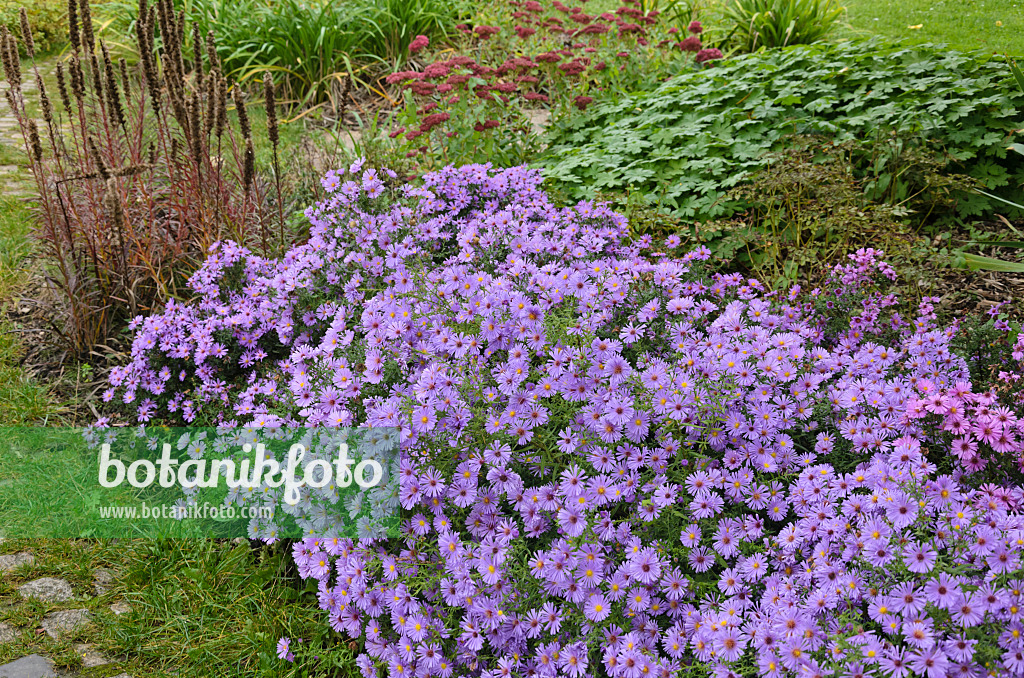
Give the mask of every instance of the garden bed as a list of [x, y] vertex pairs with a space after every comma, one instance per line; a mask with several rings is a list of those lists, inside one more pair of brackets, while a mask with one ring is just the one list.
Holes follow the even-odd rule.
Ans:
[[[0, 424], [141, 427], [139, 436], [172, 435], [194, 461], [215, 455], [195, 430], [388, 428], [400, 442], [395, 494], [358, 504], [393, 510], [390, 538], [371, 540], [362, 514], [331, 485], [302, 484], [296, 506], [271, 484], [235, 501], [265, 509], [240, 539], [0, 540], [0, 662], [44, 653], [64, 672], [83, 672], [93, 650], [132, 675], [587, 677], [885, 675], [1024, 675], [1021, 619], [1024, 510], [1024, 256], [1023, 157], [1013, 152], [1024, 103], [1006, 60], [929, 45], [845, 39], [832, 1], [808, 2], [792, 32], [762, 14], [747, 21], [713, 3], [506, 1], [483, 6], [372, 0], [337, 5], [271, 0], [229, 6], [213, 1], [96, 7], [116, 21], [91, 20], [88, 0], [72, 0], [66, 51], [33, 61], [53, 37], [6, 18], [0, 46], [23, 151], [2, 151], [29, 184], [30, 200], [0, 200], [0, 281], [5, 339], [0, 345]], [[73, 476], [71, 456], [0, 457], [0, 475]], [[69, 598], [37, 601], [18, 592], [49, 576]], [[69, 612], [91, 621], [63, 637], [46, 631]], [[312, 442], [303, 461], [328, 459]]]

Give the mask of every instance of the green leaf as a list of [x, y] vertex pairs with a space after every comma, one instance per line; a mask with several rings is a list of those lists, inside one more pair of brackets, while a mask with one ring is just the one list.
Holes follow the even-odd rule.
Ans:
[[994, 258], [984, 256], [964, 253], [963, 257], [968, 269], [973, 270], [1004, 272], [1024, 272], [1024, 263], [1011, 262]]
[[1001, 247], [1024, 248], [1024, 242], [1020, 241], [970, 241], [968, 244], [987, 246]]
[[1019, 209], [1024, 210], [1024, 206], [1017, 203], [1013, 202], [992, 194], [986, 192], [979, 189], [975, 189], [977, 193]]
[[1009, 63], [1012, 72], [1020, 90], [1024, 93], [1024, 73], [1022, 73], [1021, 69], [1017, 66], [1016, 62], [1011, 60]]

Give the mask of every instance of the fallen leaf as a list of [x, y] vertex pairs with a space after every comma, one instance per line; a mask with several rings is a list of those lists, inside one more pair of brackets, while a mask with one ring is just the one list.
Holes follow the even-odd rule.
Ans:
[[908, 25], [908, 29], [915, 30], [923, 28], [923, 24], [919, 24], [917, 25]]

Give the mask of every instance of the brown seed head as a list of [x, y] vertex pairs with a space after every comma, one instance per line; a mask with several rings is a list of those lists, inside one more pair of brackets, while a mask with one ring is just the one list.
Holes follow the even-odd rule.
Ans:
[[104, 161], [94, 138], [90, 135], [87, 139], [87, 146], [94, 163], [96, 164], [97, 174], [105, 181], [110, 180], [110, 173], [105, 162]]
[[28, 17], [27, 10], [22, 6], [19, 14], [22, 37], [25, 43], [27, 56], [31, 59], [35, 57], [35, 46]]
[[86, 50], [90, 52], [94, 50], [95, 44], [95, 38], [90, 6], [89, 0], [80, 0], [79, 9], [79, 15], [81, 19], [83, 44]]
[[17, 41], [15, 37], [8, 32], [6, 26], [0, 26], [0, 51], [2, 51], [2, 61], [7, 80], [13, 89], [20, 91], [22, 82], [21, 75], [21, 67]]
[[41, 73], [37, 72], [36, 77], [36, 85], [39, 93], [43, 116], [48, 126], [52, 126], [53, 122], [53, 108], [45, 86]]
[[269, 73], [264, 73], [263, 79], [264, 87], [265, 101], [267, 116], [268, 135], [271, 142], [275, 147], [279, 144], [278, 122], [277, 122], [274, 86], [273, 80]]
[[216, 50], [216, 46], [214, 33], [211, 29], [207, 34], [206, 39], [207, 56], [211, 70], [214, 67], [220, 67], [220, 60]]
[[122, 90], [126, 98], [130, 98], [131, 82], [129, 75], [128, 66], [126, 59], [121, 57], [118, 62], [118, 68], [122, 86]]
[[254, 180], [255, 166], [255, 154], [251, 138], [246, 139], [246, 146], [244, 154], [243, 169], [243, 182], [246, 192], [250, 191]]
[[196, 90], [202, 91], [204, 83], [203, 56], [203, 44], [201, 32], [197, 23], [193, 22], [192, 27], [193, 57], [193, 67]]
[[155, 25], [153, 8], [145, 9], [146, 0], [140, 0], [140, 19], [136, 25], [137, 38], [142, 64], [143, 75], [150, 95], [151, 103], [155, 114], [159, 115], [161, 107], [161, 90], [158, 77], [158, 71], [155, 64], [155, 57], [153, 49], [153, 32]]
[[217, 89], [218, 75], [216, 71], [212, 71], [206, 79], [206, 113], [204, 121], [204, 136], [208, 137], [216, 125], [217, 103]]
[[203, 140], [202, 133], [202, 111], [198, 95], [194, 92], [188, 103], [189, 134], [190, 138], [192, 156], [197, 166], [202, 164], [202, 144]]
[[112, 61], [105, 42], [101, 40], [100, 45], [102, 53], [104, 66], [104, 70], [106, 77], [106, 91], [108, 106], [113, 111], [114, 117], [118, 125], [124, 126], [125, 122], [125, 115]]
[[66, 111], [70, 114], [71, 110], [71, 102], [67, 85], [66, 77], [62, 63], [58, 63], [56, 67], [56, 77], [58, 85], [58, 92], [62, 103]]
[[28, 128], [30, 149], [35, 162], [41, 162], [43, 154], [42, 146], [36, 122], [34, 119], [30, 119], [27, 124]]
[[228, 87], [226, 78], [219, 74], [218, 69], [217, 95], [217, 108], [215, 132], [218, 137], [222, 136], [225, 130], [228, 121], [227, 106], [227, 89]]
[[81, 61], [77, 53], [72, 55], [69, 61], [69, 71], [71, 82], [71, 90], [79, 104], [84, 100], [85, 93], [84, 76], [81, 65]]
[[251, 129], [246, 107], [240, 88], [236, 85], [232, 91], [233, 98], [238, 116], [239, 125], [243, 138], [247, 139], [251, 139]]
[[77, 0], [68, 0], [68, 16], [69, 38], [71, 44], [74, 52], [78, 52], [81, 48], [81, 36], [79, 24], [78, 9]]
[[11, 111], [18, 111], [14, 96], [14, 92], [10, 89], [4, 90], [4, 95], [8, 105]]

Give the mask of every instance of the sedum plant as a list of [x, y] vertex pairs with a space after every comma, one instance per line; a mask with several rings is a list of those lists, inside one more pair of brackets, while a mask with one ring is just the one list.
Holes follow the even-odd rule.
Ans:
[[[513, 30], [496, 25], [461, 26], [467, 45], [455, 55], [447, 53], [430, 64], [421, 54], [423, 67], [394, 73], [386, 81], [402, 85], [405, 106], [396, 117], [397, 128], [391, 131], [401, 150], [429, 170], [452, 163], [489, 162], [506, 167], [533, 160], [544, 143], [533, 121], [544, 119], [555, 125], [596, 103], [617, 100], [635, 91], [648, 89], [677, 73], [712, 65], [723, 56], [718, 49], [705, 48], [700, 38], [703, 28], [699, 22], [692, 22], [685, 33], [666, 24], [657, 10], [637, 8], [635, 0], [624, 0], [614, 11], [588, 12], [583, 5], [568, 6], [558, 1], [515, 0], [511, 3]], [[421, 36], [425, 42], [411, 44], [416, 53], [429, 45], [429, 37]], [[509, 17], [503, 16], [494, 23], [509, 24]]]
[[[718, 676], [909, 675], [1024, 675], [1023, 473], [1024, 421], [1023, 343], [999, 317], [984, 349], [998, 370], [971, 377], [973, 355], [954, 352], [959, 329], [936, 325], [932, 300], [925, 300], [914, 319], [901, 319], [883, 285], [897, 276], [874, 249], [857, 250], [820, 289], [776, 294], [740, 276], [703, 273], [707, 251], [679, 252], [678, 239], [629, 241], [625, 219], [601, 204], [552, 205], [535, 170], [472, 165], [429, 173], [415, 187], [357, 162], [324, 178], [330, 197], [309, 209], [310, 239], [274, 260], [223, 242], [192, 280], [196, 300], [136, 321], [132, 361], [114, 372], [108, 398], [126, 402], [134, 420], [271, 427], [286, 425], [395, 427], [402, 441], [399, 497], [405, 525], [400, 539], [351, 541], [318, 532], [323, 522], [302, 499], [294, 510], [313, 533], [292, 547], [299, 573], [316, 586], [325, 622], [360, 648], [356, 664], [364, 678], [420, 676]], [[283, 637], [277, 653], [303, 671], [331, 665], [331, 649], [311, 652]], [[269, 538], [273, 520], [252, 527]], [[276, 490], [255, 494], [280, 503]]]

